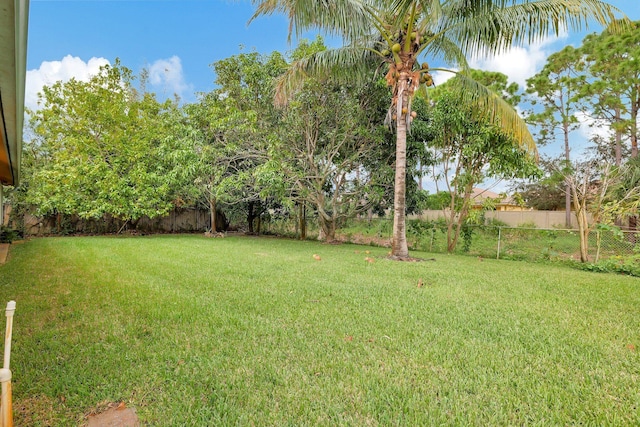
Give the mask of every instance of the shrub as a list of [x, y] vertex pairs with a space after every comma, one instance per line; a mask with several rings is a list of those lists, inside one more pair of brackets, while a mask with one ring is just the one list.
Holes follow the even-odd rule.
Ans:
[[21, 239], [22, 237], [22, 233], [17, 230], [12, 229], [6, 226], [1, 226], [0, 229], [0, 243], [10, 243], [15, 240]]
[[421, 236], [429, 234], [430, 235], [435, 228], [435, 222], [416, 219], [407, 221], [407, 233], [416, 236]]
[[474, 230], [475, 232], [475, 227], [468, 225], [470, 224], [464, 223], [466, 224], [463, 224], [461, 229], [461, 233], [460, 233], [463, 240], [463, 252], [468, 253], [470, 250], [473, 238]]
[[615, 256], [599, 262], [597, 263], [575, 263], [576, 267], [587, 271], [609, 273], [617, 273], [640, 277], [640, 254], [635, 254], [630, 256]]
[[505, 222], [501, 220], [493, 218], [490, 218], [486, 220], [486, 226], [489, 227], [497, 227], [495, 228], [502, 227], [509, 227], [509, 225]]
[[530, 221], [518, 224], [517, 228], [524, 228], [528, 229], [529, 228], [534, 229], [538, 228], [535, 222], [531, 221]]

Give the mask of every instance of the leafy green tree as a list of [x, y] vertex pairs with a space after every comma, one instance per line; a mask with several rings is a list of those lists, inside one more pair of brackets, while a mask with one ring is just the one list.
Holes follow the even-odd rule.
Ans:
[[218, 204], [219, 200], [227, 195], [227, 182], [232, 181], [232, 162], [235, 153], [233, 145], [225, 143], [225, 128], [238, 129], [234, 126], [236, 117], [233, 113], [226, 114], [226, 110], [220, 101], [211, 95], [201, 98], [199, 103], [185, 106], [189, 121], [196, 131], [193, 138], [194, 150], [197, 156], [195, 161], [187, 166], [192, 170], [193, 180], [196, 196], [209, 210], [211, 229], [214, 232], [226, 229], [225, 217], [218, 215], [220, 208]]
[[[463, 87], [456, 77], [433, 93], [434, 103], [429, 113], [428, 144], [433, 151], [437, 166], [434, 170], [434, 182], [444, 181], [449, 200], [446, 206], [447, 236], [447, 248], [450, 253], [454, 251], [461, 233], [471, 211], [473, 188], [488, 178], [506, 179], [535, 177], [539, 172], [534, 158], [514, 142], [512, 136], [489, 121], [482, 111], [472, 104], [463, 103], [459, 92]], [[517, 88], [507, 84], [506, 76], [494, 73], [475, 72], [475, 77], [489, 86], [494, 86], [498, 93], [508, 93], [507, 88], [513, 93], [517, 93]]]
[[559, 210], [565, 207], [566, 184], [563, 176], [557, 172], [559, 166], [551, 160], [544, 159], [539, 162], [542, 176], [532, 181], [522, 181], [515, 184], [512, 189], [520, 195], [527, 206], [539, 210]]
[[327, 0], [320, 2], [313, 0], [252, 0], [257, 6], [256, 15], [284, 12], [290, 19], [290, 28], [300, 34], [308, 28], [320, 28], [341, 36], [345, 39], [345, 47], [321, 52], [296, 62], [280, 84], [279, 100], [287, 99], [308, 73], [331, 73], [348, 81], [367, 75], [364, 71], [379, 67], [382, 62], [392, 94], [392, 100], [387, 116], [396, 133], [396, 151], [394, 197], [394, 223], [392, 256], [399, 259], [408, 258], [405, 216], [406, 174], [406, 141], [412, 117], [412, 100], [419, 86], [433, 84], [428, 64], [419, 64], [419, 57], [428, 56], [462, 70], [460, 74], [466, 86], [465, 97], [474, 99], [488, 111], [496, 113], [490, 117], [504, 126], [519, 144], [535, 150], [533, 140], [525, 124], [510, 106], [486, 88], [468, 77], [466, 57], [470, 55], [498, 53], [516, 43], [536, 41], [561, 28], [582, 28], [590, 17], [605, 25], [614, 19], [614, 9], [602, 1], [588, 0], [569, 2], [565, 0], [547, 0], [542, 2], [495, 0], [478, 1], [458, 0], [359, 0], [351, 1]]
[[[383, 193], [381, 186], [377, 184], [381, 174], [375, 168], [385, 152], [381, 144], [384, 140], [385, 129], [382, 122], [375, 120], [376, 105], [380, 98], [372, 88], [356, 84], [339, 84], [331, 78], [309, 77], [284, 110], [285, 114], [281, 127], [280, 138], [272, 144], [270, 155], [281, 174], [283, 184], [299, 203], [310, 203], [317, 212], [322, 238], [327, 241], [335, 240], [336, 229], [345, 220], [367, 210], [379, 201]], [[318, 38], [312, 48], [305, 41], [291, 54], [294, 58], [324, 49]]]
[[638, 27], [640, 22], [633, 22], [624, 32], [605, 30], [599, 34], [591, 34], [585, 38], [580, 50], [586, 61], [586, 67], [590, 77], [586, 84], [581, 87], [581, 96], [586, 99], [593, 115], [599, 120], [609, 124], [614, 132], [614, 147], [615, 165], [620, 166], [623, 159], [622, 139], [629, 139], [631, 159], [638, 156], [638, 114], [640, 110], [640, 32]]
[[134, 226], [142, 216], [154, 217], [164, 215], [173, 208], [182, 185], [179, 158], [188, 151], [185, 140], [176, 136], [176, 129], [182, 118], [175, 104], [169, 101], [160, 104], [152, 94], [135, 92], [132, 84], [133, 75], [117, 61], [113, 66], [106, 65], [86, 83], [73, 79], [65, 83], [59, 82], [44, 88], [39, 97], [40, 109], [31, 112], [31, 124], [33, 139], [24, 145], [33, 161], [27, 178], [26, 203], [35, 206], [39, 214], [54, 214], [77, 215], [82, 218], [100, 218], [107, 214]]
[[612, 184], [609, 199], [604, 206], [604, 217], [609, 223], [613, 223], [620, 218], [626, 217], [630, 218], [629, 229], [634, 233], [630, 235], [630, 240], [636, 243], [637, 239], [636, 224], [634, 221], [637, 217], [640, 210], [640, 158], [636, 157], [631, 159], [616, 170], [618, 179]]
[[188, 108], [191, 119], [200, 131], [197, 150], [200, 157], [197, 167], [197, 184], [210, 209], [212, 221], [212, 228], [216, 228], [219, 203], [244, 206], [249, 230], [253, 232], [254, 221], [267, 206], [262, 194], [265, 190], [259, 185], [267, 185], [266, 180], [256, 177], [261, 165], [266, 161], [269, 141], [274, 137], [280, 114], [273, 104], [275, 78], [282, 74], [287, 62], [278, 51], [266, 56], [253, 52], [239, 54], [216, 62], [213, 66], [217, 76], [216, 83], [219, 87], [210, 93], [202, 95], [199, 103]]
[[446, 191], [437, 191], [436, 193], [427, 195], [423, 205], [424, 209], [433, 210], [444, 210], [449, 206], [451, 198], [450, 193]]
[[[528, 121], [540, 127], [540, 142], [545, 143], [553, 142], [558, 135], [562, 138], [564, 145], [564, 159], [567, 164], [571, 162], [570, 134], [580, 126], [578, 115], [582, 110], [580, 102], [580, 92], [586, 81], [585, 75], [583, 71], [582, 56], [581, 51], [568, 45], [562, 50], [549, 56], [547, 62], [541, 71], [527, 80], [527, 92], [537, 95], [531, 103], [540, 105], [543, 109], [529, 116]], [[565, 223], [567, 228], [571, 228], [571, 193], [570, 182], [565, 182]]]

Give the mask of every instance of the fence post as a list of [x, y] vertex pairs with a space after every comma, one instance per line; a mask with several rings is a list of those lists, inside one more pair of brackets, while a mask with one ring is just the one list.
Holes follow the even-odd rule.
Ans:
[[1, 415], [0, 420], [2, 427], [13, 427], [12, 400], [11, 381], [12, 375], [10, 369], [10, 357], [12, 334], [13, 316], [15, 311], [16, 305], [15, 301], [9, 301], [6, 308], [6, 327], [4, 349], [4, 357], [3, 366], [0, 370], [0, 378], [2, 395], [0, 401], [0, 411]]
[[431, 236], [430, 247], [429, 252], [433, 252], [433, 246], [435, 234], [435, 228], [432, 228], [431, 231]]
[[501, 242], [501, 227], [498, 227], [498, 237], [497, 250], [497, 254], [496, 259], [499, 259], [500, 254]]

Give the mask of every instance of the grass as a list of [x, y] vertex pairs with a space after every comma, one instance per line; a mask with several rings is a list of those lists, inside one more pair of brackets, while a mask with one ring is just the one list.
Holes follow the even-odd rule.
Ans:
[[17, 300], [12, 358], [16, 425], [79, 425], [87, 414], [108, 402], [123, 401], [135, 407], [144, 425], [569, 425], [637, 425], [640, 421], [640, 328], [640, 284], [637, 278], [579, 271], [565, 267], [439, 255], [434, 262], [402, 263], [385, 260], [387, 249], [352, 245], [327, 245], [268, 238], [240, 238], [208, 239], [198, 236], [157, 236], [132, 238], [92, 237], [37, 239], [11, 247], [9, 262], [0, 268], [0, 300]]

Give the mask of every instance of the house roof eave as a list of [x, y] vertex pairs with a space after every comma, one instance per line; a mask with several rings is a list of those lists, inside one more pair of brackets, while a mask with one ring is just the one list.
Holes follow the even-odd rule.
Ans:
[[29, 0], [0, 0], [0, 183], [8, 185], [15, 185], [19, 183], [22, 146], [22, 136], [24, 117], [24, 108], [28, 22]]

